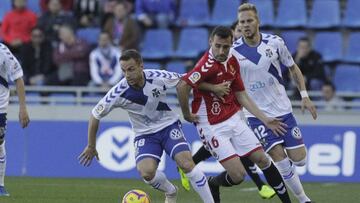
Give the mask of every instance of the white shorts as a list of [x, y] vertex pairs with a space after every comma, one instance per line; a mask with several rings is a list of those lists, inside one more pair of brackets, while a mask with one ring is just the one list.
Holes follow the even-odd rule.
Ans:
[[227, 120], [217, 124], [211, 125], [206, 121], [200, 122], [196, 125], [200, 138], [205, 146], [211, 153], [220, 163], [237, 156], [246, 156], [257, 150], [262, 149], [262, 147], [259, 141], [256, 137], [251, 129], [247, 125], [244, 120], [241, 116], [241, 112], [239, 111]]

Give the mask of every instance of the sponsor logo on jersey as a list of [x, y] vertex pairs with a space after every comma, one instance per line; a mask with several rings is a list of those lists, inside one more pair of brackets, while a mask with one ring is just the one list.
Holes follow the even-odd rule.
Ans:
[[263, 82], [259, 81], [256, 82], [249, 85], [249, 89], [250, 91], [254, 91], [265, 87], [267, 85]]
[[296, 139], [301, 139], [302, 137], [301, 131], [299, 127], [295, 126], [297, 127], [292, 128], [291, 132], [292, 136]]
[[202, 75], [198, 72], [194, 72], [190, 75], [189, 80], [194, 84], [198, 81], [200, 80], [201, 76]]
[[170, 138], [174, 140], [177, 140], [183, 137], [183, 136], [182, 132], [178, 129], [174, 129], [170, 131]]

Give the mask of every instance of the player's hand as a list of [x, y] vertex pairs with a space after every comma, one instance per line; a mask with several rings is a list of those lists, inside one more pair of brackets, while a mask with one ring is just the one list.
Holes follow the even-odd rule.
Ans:
[[276, 118], [268, 118], [266, 122], [265, 123], [266, 126], [273, 131], [275, 135], [279, 136], [281, 135], [285, 135], [286, 131], [287, 124], [283, 123], [280, 119]]
[[226, 82], [225, 82], [218, 84], [214, 85], [213, 92], [216, 96], [224, 102], [225, 100], [224, 101], [224, 96], [228, 95], [230, 91], [230, 82], [228, 81]]
[[19, 121], [21, 125], [22, 128], [26, 128], [28, 125], [30, 121], [26, 107], [21, 107], [19, 110]]
[[189, 122], [192, 123], [198, 123], [199, 122], [199, 118], [198, 115], [196, 115], [191, 113], [189, 114], [184, 115], [184, 119]]
[[316, 108], [312, 101], [311, 101], [309, 97], [304, 97], [303, 99], [302, 97], [301, 106], [301, 110], [303, 114], [305, 110], [305, 108], [309, 110], [314, 120], [316, 120], [317, 116], [317, 113]]
[[79, 156], [78, 159], [80, 164], [86, 166], [90, 166], [91, 162], [94, 157], [99, 161], [99, 158], [98, 153], [95, 147], [91, 147], [87, 146], [84, 150]]

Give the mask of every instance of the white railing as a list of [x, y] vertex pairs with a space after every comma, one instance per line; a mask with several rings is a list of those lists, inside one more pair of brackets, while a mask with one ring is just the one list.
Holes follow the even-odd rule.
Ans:
[[[75, 87], [53, 86], [26, 86], [26, 100], [29, 105], [95, 105], [106, 93], [109, 89], [105, 88], [95, 87]], [[338, 92], [337, 95], [342, 98], [344, 98], [343, 102], [339, 103], [339, 106], [344, 110], [350, 110], [355, 108], [360, 110], [360, 92]], [[321, 91], [309, 91], [309, 95], [312, 97], [314, 102], [317, 107], [323, 107], [326, 103], [322, 101], [318, 101], [314, 98], [321, 98]], [[175, 88], [173, 89], [169, 89], [168, 94], [168, 103], [171, 105], [178, 105], [178, 102], [176, 98], [176, 92]], [[17, 103], [18, 99], [15, 93], [15, 87], [11, 85], [10, 89], [11, 89], [10, 103]], [[299, 108], [301, 105], [301, 101], [296, 100], [291, 102], [294, 108]], [[292, 91], [288, 91], [288, 95], [292, 95]], [[355, 101], [350, 101], [349, 98], [354, 99], [358, 99]]]

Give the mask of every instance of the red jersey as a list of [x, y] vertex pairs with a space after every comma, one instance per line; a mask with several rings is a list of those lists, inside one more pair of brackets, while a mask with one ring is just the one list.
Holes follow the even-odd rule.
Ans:
[[[232, 54], [227, 61], [222, 63], [215, 60], [210, 52], [206, 52], [196, 65], [194, 69], [187, 73], [182, 79], [195, 89], [193, 89], [194, 99], [192, 103], [192, 113], [200, 115], [205, 113], [209, 123], [212, 124], [216, 124], [225, 121], [237, 112], [241, 107], [237, 101], [235, 94], [238, 91], [245, 91], [244, 86], [240, 76], [240, 68], [236, 58]], [[198, 90], [197, 87], [201, 82], [205, 82], [213, 84], [218, 84], [229, 81], [230, 83], [231, 90], [229, 94], [224, 97], [224, 103], [212, 93]], [[206, 109], [206, 112], [200, 112], [202, 109]]]

